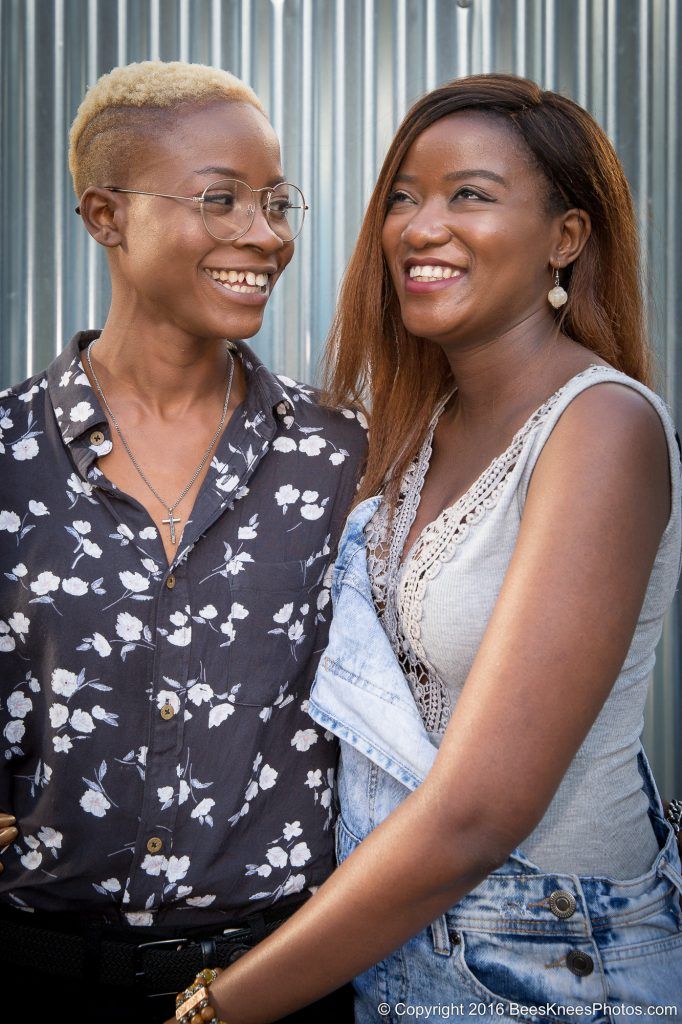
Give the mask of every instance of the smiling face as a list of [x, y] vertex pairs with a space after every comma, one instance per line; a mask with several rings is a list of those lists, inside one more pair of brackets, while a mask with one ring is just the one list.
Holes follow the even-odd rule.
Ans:
[[[199, 204], [154, 196], [109, 193], [121, 239], [109, 249], [114, 289], [123, 289], [124, 301], [135, 317], [155, 324], [171, 326], [192, 337], [248, 338], [259, 330], [271, 290], [293, 255], [294, 243], [282, 241], [270, 228], [264, 214], [267, 192], [256, 196], [256, 214], [250, 229], [235, 241], [220, 241], [206, 231]], [[122, 187], [183, 196], [200, 196], [209, 184], [223, 178], [237, 178], [258, 190], [283, 181], [278, 139], [266, 118], [249, 103], [218, 101], [209, 105], [187, 106], [175, 112], [170, 130], [146, 139], [142, 154], [125, 181], [107, 182]]]
[[393, 183], [382, 234], [383, 252], [399, 302], [403, 321], [409, 333], [436, 341], [446, 349], [496, 338], [535, 314], [547, 317], [548, 328], [554, 323], [546, 296], [551, 283], [549, 261], [558, 250], [562, 233], [562, 214], [552, 215], [548, 209], [548, 183], [512, 132], [500, 118], [465, 111], [444, 117], [427, 128], [412, 144]]

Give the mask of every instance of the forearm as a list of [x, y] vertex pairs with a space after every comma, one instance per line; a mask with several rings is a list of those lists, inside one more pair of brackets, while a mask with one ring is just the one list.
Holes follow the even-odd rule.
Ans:
[[265, 1024], [319, 998], [377, 962], [431, 922], [480, 882], [499, 862], [473, 820], [453, 834], [450, 823], [444, 825], [437, 796], [425, 783], [365, 840], [298, 913], [272, 935], [236, 963], [211, 986], [211, 996], [221, 1019], [231, 1024]]

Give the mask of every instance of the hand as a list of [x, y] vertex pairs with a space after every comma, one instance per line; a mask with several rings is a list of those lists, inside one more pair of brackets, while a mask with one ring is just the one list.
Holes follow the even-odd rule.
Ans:
[[[17, 838], [18, 834], [18, 830], [15, 826], [17, 820], [11, 815], [4, 812], [0, 812], [0, 857], [7, 846]], [[4, 869], [2, 862], [0, 859], [0, 874]]]

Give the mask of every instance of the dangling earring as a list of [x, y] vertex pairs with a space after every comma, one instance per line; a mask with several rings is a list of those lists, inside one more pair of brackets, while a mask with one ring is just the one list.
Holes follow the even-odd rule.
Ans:
[[561, 307], [567, 302], [568, 296], [566, 290], [560, 285], [559, 272], [558, 267], [554, 267], [554, 286], [549, 292], [547, 297], [549, 302], [555, 309], [559, 309]]

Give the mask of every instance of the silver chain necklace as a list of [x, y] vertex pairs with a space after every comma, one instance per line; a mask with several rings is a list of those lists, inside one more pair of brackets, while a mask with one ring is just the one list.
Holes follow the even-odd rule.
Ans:
[[171, 544], [176, 545], [176, 538], [175, 525], [180, 522], [182, 518], [174, 516], [174, 511], [189, 491], [206, 463], [216, 443], [224, 425], [231, 392], [234, 369], [234, 358], [228, 349], [230, 364], [224, 404], [220, 421], [211, 441], [200, 462], [189, 481], [173, 504], [169, 504], [165, 499], [161, 497], [144, 473], [137, 461], [104, 394], [103, 390], [91, 362], [91, 349], [98, 339], [94, 339], [86, 349], [86, 359], [100, 398], [115, 427], [117, 433], [128, 456], [139, 475], [153, 494], [168, 512], [169, 518], [161, 521], [169, 526]]

